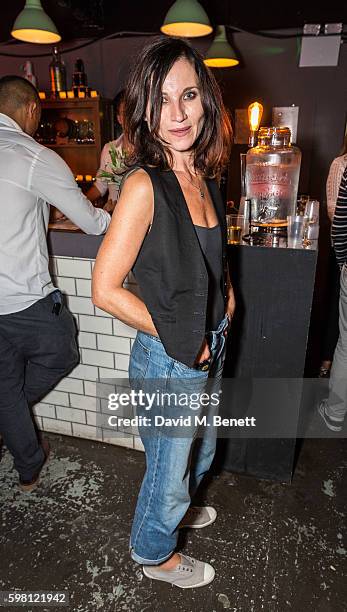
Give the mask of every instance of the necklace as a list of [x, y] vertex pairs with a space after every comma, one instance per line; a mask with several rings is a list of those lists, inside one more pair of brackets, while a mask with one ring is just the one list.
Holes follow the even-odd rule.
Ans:
[[196, 185], [189, 179], [187, 177], [183, 172], [181, 172], [183, 177], [184, 178], [196, 189], [197, 189], [201, 198], [204, 199], [205, 197], [205, 195], [200, 185], [198, 186]]

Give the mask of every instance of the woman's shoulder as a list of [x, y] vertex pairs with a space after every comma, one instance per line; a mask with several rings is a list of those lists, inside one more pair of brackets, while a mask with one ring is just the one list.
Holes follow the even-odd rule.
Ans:
[[152, 194], [152, 183], [149, 175], [145, 168], [141, 166], [135, 165], [135, 166], [128, 168], [124, 174], [122, 182], [122, 190], [125, 186], [129, 189], [135, 190], [144, 194], [146, 194], [150, 191]]
[[341, 168], [344, 170], [347, 164], [347, 154], [345, 154], [335, 158], [332, 162], [330, 167], [333, 169], [337, 168]]

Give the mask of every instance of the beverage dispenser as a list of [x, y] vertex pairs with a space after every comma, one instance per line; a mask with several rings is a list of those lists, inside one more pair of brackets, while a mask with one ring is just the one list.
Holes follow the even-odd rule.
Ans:
[[251, 200], [251, 208], [252, 226], [268, 228], [285, 228], [287, 224], [287, 216], [296, 214], [296, 203], [301, 160], [301, 153], [298, 147], [291, 145], [290, 140], [291, 135], [289, 127], [261, 127], [258, 134], [258, 145], [247, 152], [246, 165], [246, 197]]

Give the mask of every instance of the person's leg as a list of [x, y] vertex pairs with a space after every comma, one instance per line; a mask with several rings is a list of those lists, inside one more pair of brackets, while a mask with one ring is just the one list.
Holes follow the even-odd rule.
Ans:
[[12, 344], [8, 342], [0, 331], [0, 431], [7, 447], [14, 459], [14, 466], [21, 478], [29, 480], [40, 467], [44, 461], [45, 457], [42, 447], [39, 445], [34, 425], [31, 416], [27, 400], [23, 391], [25, 368], [25, 362], [23, 357]]
[[[130, 550], [132, 558], [139, 563], [151, 565], [162, 564], [172, 557], [176, 547], [178, 535], [178, 526], [189, 506], [191, 499], [189, 493], [189, 475], [192, 445], [196, 429], [195, 425], [187, 430], [173, 431], [168, 432], [164, 427], [155, 426], [153, 422], [154, 416], [173, 417], [173, 410], [166, 405], [158, 404], [148, 412], [142, 407], [137, 407], [138, 416], [152, 417], [152, 427], [138, 427], [145, 448], [146, 458], [146, 470], [139, 494], [130, 537]], [[180, 389], [187, 389], [186, 376], [196, 375], [197, 380], [193, 385], [195, 389], [206, 383], [207, 375], [178, 364], [175, 360], [167, 356], [161, 343], [146, 334], [138, 334], [132, 350], [129, 371], [131, 386], [144, 389], [149, 392], [150, 383], [164, 391], [171, 393]], [[179, 408], [179, 412], [184, 416], [191, 413], [190, 407]], [[192, 390], [192, 383], [188, 388]]]
[[131, 532], [131, 557], [139, 563], [155, 565], [161, 564], [172, 556], [176, 548], [178, 536], [178, 526], [185, 514], [190, 504], [189, 485], [189, 465], [192, 440], [183, 438], [166, 437], [158, 432], [157, 436], [142, 438], [145, 448], [147, 469], [141, 487], [138, 499]]
[[0, 426], [5, 442], [14, 458], [14, 464], [22, 479], [29, 480], [36, 474], [45, 459], [45, 455], [39, 443], [28, 407], [44, 396], [67, 373], [78, 363], [78, 352], [75, 339], [75, 327], [71, 313], [63, 307], [58, 317], [52, 312], [53, 302], [50, 295], [23, 311], [0, 316], [1, 360], [1, 371]]
[[[193, 498], [202, 480], [210, 468], [216, 452], [217, 430], [213, 423], [213, 417], [219, 413], [219, 404], [213, 399], [208, 406], [206, 413], [209, 425], [202, 429], [201, 435], [196, 441], [193, 450], [190, 477], [189, 491], [192, 498]], [[212, 398], [218, 397], [220, 392], [224, 365], [226, 349], [226, 341], [223, 333], [225, 325], [218, 328], [219, 332], [211, 332], [210, 348], [213, 358], [207, 387], [207, 391]]]
[[345, 264], [341, 272], [340, 293], [339, 316], [339, 338], [334, 355], [329, 384], [329, 396], [326, 407], [326, 414], [332, 419], [344, 420], [347, 410], [347, 265]]
[[25, 322], [27, 327], [25, 345], [24, 349], [27, 357], [24, 391], [30, 405], [41, 399], [65, 376], [79, 363], [79, 353], [76, 338], [76, 326], [71, 312], [62, 303], [61, 312], [57, 316], [52, 312], [53, 302], [50, 295], [35, 304]]
[[335, 351], [339, 335], [339, 307], [340, 285], [340, 269], [337, 263], [333, 248], [330, 253], [329, 266], [329, 301], [326, 314], [325, 329], [323, 336], [322, 349], [322, 363], [321, 361], [319, 376], [322, 377], [329, 377], [334, 353]]

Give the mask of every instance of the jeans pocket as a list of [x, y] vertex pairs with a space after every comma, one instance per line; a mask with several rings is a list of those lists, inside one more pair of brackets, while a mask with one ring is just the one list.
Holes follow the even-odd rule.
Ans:
[[138, 338], [136, 338], [131, 351], [129, 366], [129, 377], [130, 381], [135, 380], [140, 380], [145, 377], [147, 372], [150, 359], [151, 352], [149, 348], [144, 346]]
[[209, 370], [205, 371], [200, 370], [192, 368], [181, 362], [173, 359], [174, 363], [171, 375], [173, 377], [180, 376], [183, 378], [207, 378], [208, 376]]

